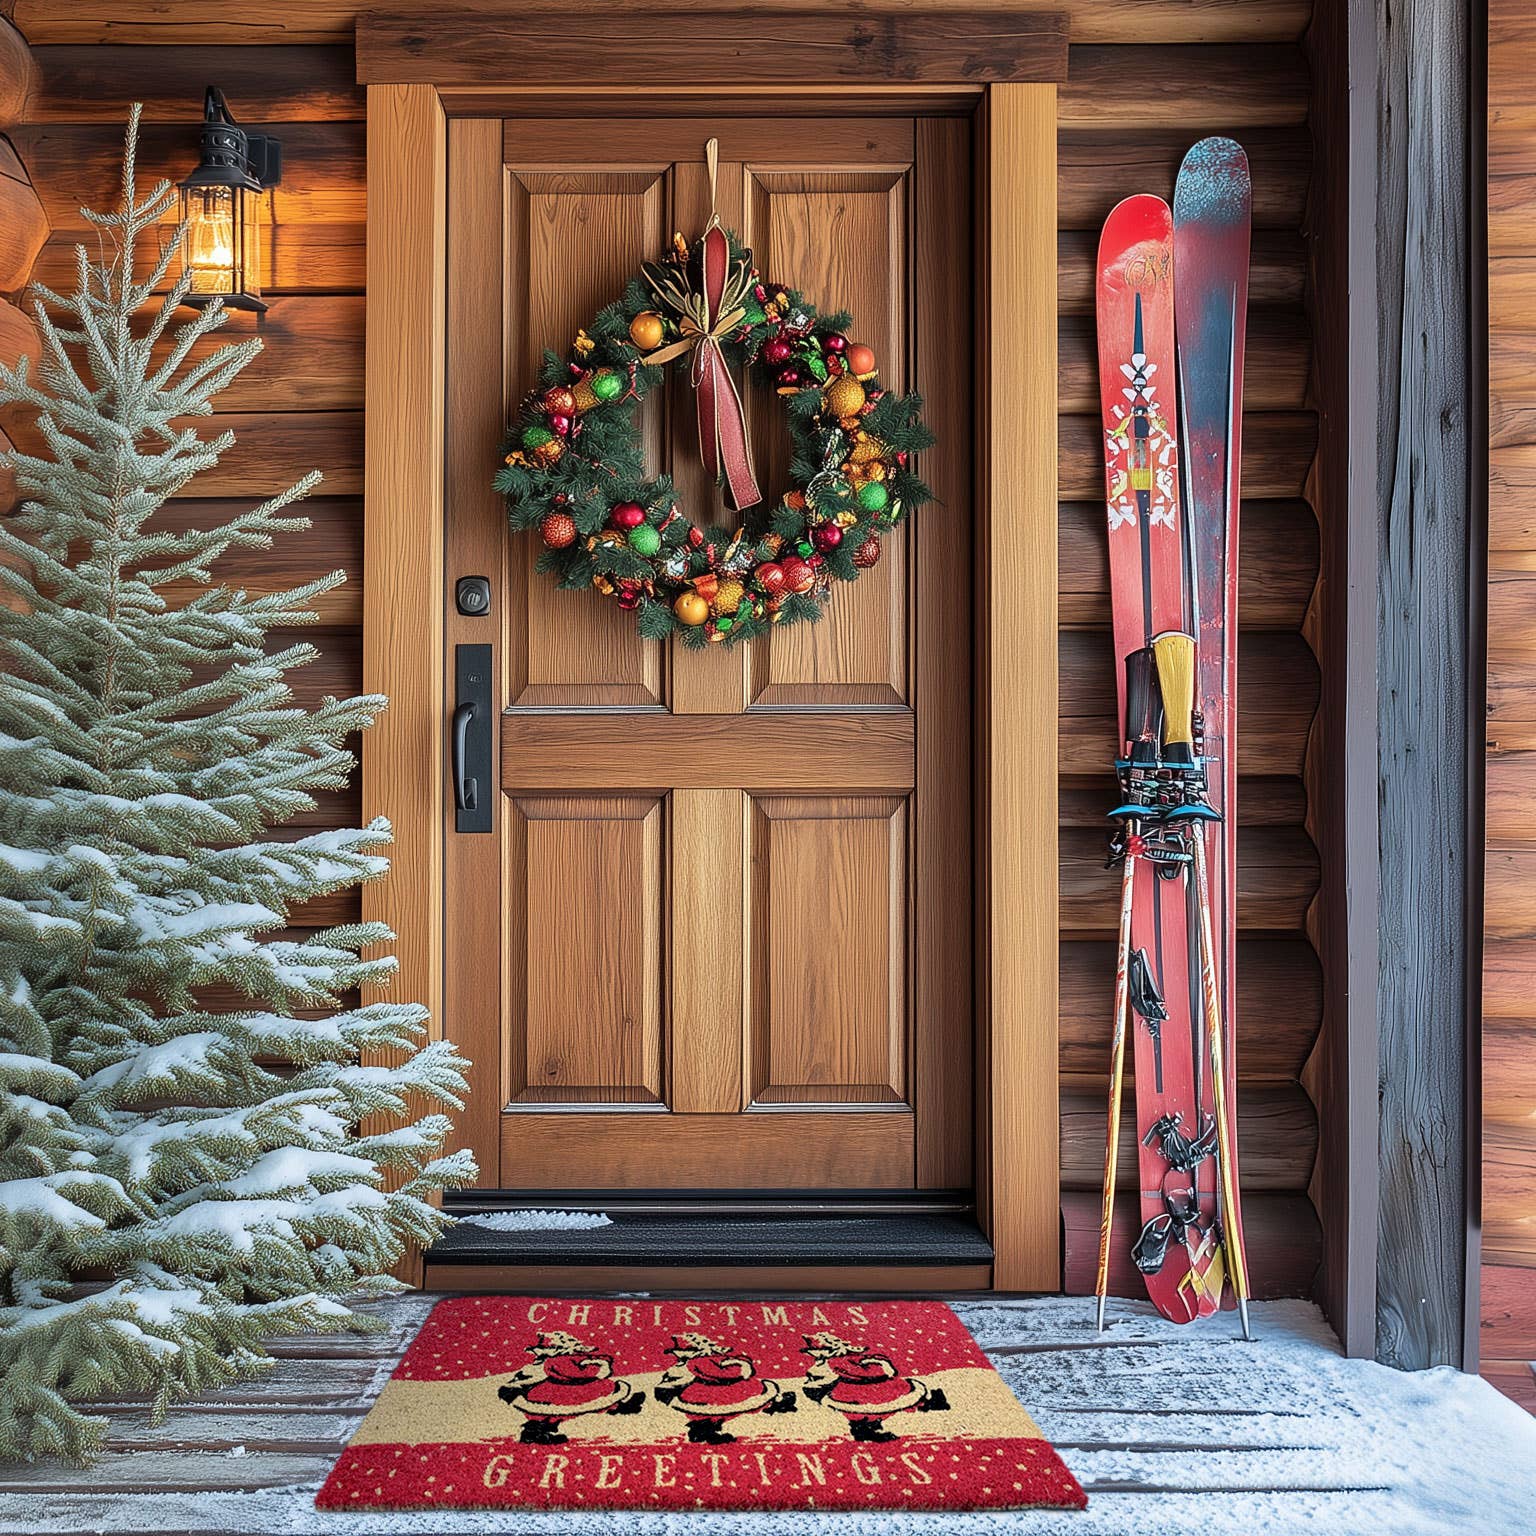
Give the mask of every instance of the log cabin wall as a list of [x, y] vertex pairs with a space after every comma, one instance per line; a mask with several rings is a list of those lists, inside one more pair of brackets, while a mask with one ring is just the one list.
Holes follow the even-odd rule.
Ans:
[[[1309, 18], [1306, 0], [1209, 0], [1204, 4], [1070, 0], [1074, 43], [1059, 108], [1061, 895], [1061, 1173], [1067, 1289], [1091, 1290], [1102, 1152], [1116, 882], [1104, 870], [1104, 814], [1114, 790], [1105, 764], [1115, 736], [1093, 315], [1093, 257], [1099, 224], [1118, 197], [1144, 189], [1170, 197], [1181, 154], [1203, 132], [1230, 132], [1246, 144], [1253, 164], [1255, 231], [1248, 351], [1243, 500], [1239, 1116], [1252, 1270], [1259, 1295], [1310, 1291], [1322, 1248], [1318, 1219], [1308, 1194], [1318, 1146], [1318, 1113], [1303, 1083], [1323, 1018], [1323, 980], [1315, 947], [1320, 862], [1309, 834], [1309, 737], [1321, 689], [1311, 636], [1317, 634], [1318, 517], [1306, 497], [1318, 433], [1310, 399], [1304, 220], [1309, 183], [1308, 74], [1299, 41]], [[266, 555], [226, 558], [222, 578], [261, 591], [343, 567], [351, 580], [324, 600], [320, 627], [306, 632], [324, 655], [298, 682], [307, 699], [360, 688], [365, 106], [353, 79], [352, 5], [269, 3], [245, 22], [181, 0], [125, 0], [100, 6], [51, 0], [0, 0], [32, 45], [40, 76], [15, 139], [54, 225], [34, 275], [48, 284], [70, 281], [73, 244], [85, 235], [77, 204], [110, 205], [127, 105], [145, 102], [141, 172], [177, 178], [189, 167], [203, 86], [218, 82], [242, 121], [280, 133], [286, 157], [266, 275], [265, 352], [221, 400], [221, 415], [239, 443], [177, 514], [196, 518], [210, 499], [260, 497], [317, 466], [326, 480], [308, 507], [316, 527]], [[1122, 1233], [1133, 1231], [1135, 1157], [1129, 1124], [1122, 1153]], [[294, 914], [306, 926], [354, 916], [352, 893]], [[320, 816], [329, 825], [357, 817], [356, 793], [334, 797]], [[1116, 1288], [1140, 1293], [1124, 1244]], [[252, 322], [237, 316], [224, 334], [244, 334]]]
[[1536, 780], [1536, 695], [1531, 682], [1536, 663], [1536, 281], [1536, 108], [1531, 95], [1531, 50], [1536, 44], [1536, 18], [1526, 0], [1490, 0], [1488, 11], [1488, 240], [1490, 491], [1489, 497], [1485, 915], [1483, 1061], [1481, 1369], [1494, 1383], [1536, 1412], [1536, 1171]]

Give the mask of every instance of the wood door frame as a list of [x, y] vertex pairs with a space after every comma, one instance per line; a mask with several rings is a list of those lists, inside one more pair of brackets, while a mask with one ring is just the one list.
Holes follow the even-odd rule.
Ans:
[[[1059, 1195], [1057, 665], [1057, 582], [1056, 85], [1003, 80], [964, 92], [975, 103], [977, 199], [976, 582], [977, 961], [976, 1188], [981, 1219], [995, 1250], [993, 1285], [998, 1290], [1058, 1290], [1062, 1279]], [[445, 607], [441, 537], [444, 511], [447, 111], [486, 113], [489, 89], [450, 102], [435, 84], [375, 80], [367, 84], [367, 324], [364, 571], [364, 687], [392, 701], [363, 745], [364, 814], [389, 814], [396, 836], [390, 873], [363, 888], [364, 916], [390, 923], [397, 935], [394, 995], [427, 1005], [434, 1037], [443, 1034], [443, 826], [446, 726], [443, 672]], [[898, 86], [875, 91], [890, 110], [933, 111], [931, 95]], [[538, 90], [495, 92], [510, 116]]]

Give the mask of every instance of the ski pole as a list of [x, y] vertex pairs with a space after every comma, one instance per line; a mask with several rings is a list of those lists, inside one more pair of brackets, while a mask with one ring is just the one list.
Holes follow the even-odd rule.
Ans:
[[1133, 829], [1136, 823], [1128, 823], [1126, 852], [1124, 859], [1118, 938], [1110, 1082], [1107, 1119], [1108, 1131], [1103, 1178], [1103, 1196], [1099, 1253], [1095, 1292], [1097, 1300], [1096, 1327], [1101, 1333], [1104, 1326], [1118, 1156], [1118, 1145], [1124, 1070], [1126, 1022], [1129, 1004], [1129, 980], [1132, 906], [1135, 876], [1137, 835]]
[[1200, 935], [1200, 961], [1202, 989], [1213, 1078], [1212, 1090], [1217, 1122], [1218, 1160], [1224, 1218], [1222, 1225], [1223, 1240], [1245, 1339], [1252, 1339], [1248, 1311], [1249, 1288], [1236, 1185], [1234, 1180], [1230, 1122], [1228, 1114], [1223, 1025], [1221, 1017], [1214, 959], [1214, 942], [1203, 827], [1194, 827], [1192, 840]]

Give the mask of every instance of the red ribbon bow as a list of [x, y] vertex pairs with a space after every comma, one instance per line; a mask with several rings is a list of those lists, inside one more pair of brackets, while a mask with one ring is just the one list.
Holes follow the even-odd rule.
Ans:
[[695, 394], [701, 460], [717, 479], [723, 478], [729, 504], [740, 512], [762, 501], [756, 481], [740, 396], [725, 359], [719, 333], [741, 323], [739, 310], [722, 318], [721, 310], [731, 263], [728, 237], [720, 226], [713, 222], [701, 239], [703, 324], [694, 341], [690, 375]]

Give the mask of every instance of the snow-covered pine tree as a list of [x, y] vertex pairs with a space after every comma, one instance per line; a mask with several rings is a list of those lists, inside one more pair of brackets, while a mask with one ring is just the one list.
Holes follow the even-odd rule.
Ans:
[[298, 942], [277, 935], [292, 905], [381, 874], [388, 823], [285, 839], [269, 831], [346, 782], [354, 762], [344, 743], [385, 705], [380, 696], [297, 707], [284, 676], [317, 654], [304, 643], [265, 653], [269, 634], [312, 620], [311, 601], [343, 580], [339, 573], [275, 597], [206, 586], [218, 556], [309, 525], [285, 512], [319, 477], [206, 531], [171, 531], [154, 514], [231, 445], [230, 433], [201, 438], [187, 425], [257, 353], [259, 341], [194, 353], [194, 345], [227, 317], [214, 307], [176, 327], [179, 284], [157, 302], [175, 247], [144, 277], [134, 275], [137, 237], [162, 223], [174, 195], [165, 182], [140, 199], [133, 174], [138, 111], [130, 121], [119, 210], [86, 216], [104, 235], [100, 262], [79, 249], [74, 293], [36, 292], [42, 365], [0, 372], [0, 402], [35, 409], [42, 448], [12, 459], [24, 505], [0, 531], [0, 1456], [89, 1455], [105, 1425], [72, 1405], [108, 1394], [149, 1392], [158, 1404], [264, 1367], [264, 1335], [361, 1327], [344, 1298], [393, 1286], [385, 1276], [407, 1243], [428, 1241], [441, 1225], [430, 1192], [473, 1175], [467, 1154], [441, 1155], [449, 1121], [420, 1103], [457, 1104], [465, 1065], [446, 1043], [423, 1044], [425, 1010], [404, 1002], [347, 1007], [349, 995], [392, 975], [383, 925], [346, 925]]

